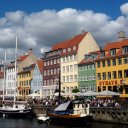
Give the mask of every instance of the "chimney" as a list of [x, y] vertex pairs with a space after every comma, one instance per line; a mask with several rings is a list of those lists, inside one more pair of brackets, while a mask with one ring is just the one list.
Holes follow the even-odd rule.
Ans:
[[118, 31], [118, 36], [119, 40], [122, 40], [126, 38], [125, 36], [125, 32], [124, 31], [120, 31], [119, 33]]
[[31, 49], [30, 47], [29, 52], [32, 52], [32, 48]]

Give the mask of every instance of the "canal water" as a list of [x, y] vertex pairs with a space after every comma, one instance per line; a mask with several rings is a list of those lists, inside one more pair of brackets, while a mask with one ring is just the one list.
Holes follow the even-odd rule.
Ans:
[[64, 126], [66, 125], [60, 126], [54, 125], [43, 123], [42, 124], [38, 123], [36, 119], [14, 119], [0, 118], [0, 128], [128, 128], [128, 125], [117, 124], [103, 123], [95, 123], [97, 122], [90, 123], [84, 126], [80, 127], [76, 126], [78, 127], [70, 126]]

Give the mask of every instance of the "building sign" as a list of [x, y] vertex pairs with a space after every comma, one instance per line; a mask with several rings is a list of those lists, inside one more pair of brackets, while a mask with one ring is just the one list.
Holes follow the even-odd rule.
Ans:
[[101, 81], [100, 80], [99, 85], [117, 85], [117, 80], [112, 80], [108, 81]]

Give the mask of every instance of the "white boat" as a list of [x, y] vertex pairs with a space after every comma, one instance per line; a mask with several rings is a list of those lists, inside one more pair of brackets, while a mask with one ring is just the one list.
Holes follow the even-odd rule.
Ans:
[[[21, 102], [20, 104], [17, 100], [16, 102], [16, 92], [17, 82], [17, 78], [16, 76], [16, 80], [15, 84], [16, 82], [13, 101], [9, 101], [7, 102], [12, 102], [12, 103], [11, 105], [7, 105], [5, 99], [5, 93], [4, 95], [5, 86], [4, 88], [5, 82], [5, 63], [4, 64], [4, 77], [3, 92], [3, 105], [4, 106], [0, 107], [0, 115], [8, 117], [17, 117], [15, 118], [19, 117], [23, 117], [30, 116], [33, 114], [32, 111], [31, 107], [30, 107], [25, 103]], [[17, 77], [17, 67], [16, 69], [17, 65], [17, 36], [16, 38], [16, 42], [15, 57], [15, 71]], [[6, 63], [6, 51], [5, 53], [5, 61]]]
[[43, 114], [40, 114], [37, 118], [38, 122], [41, 123], [45, 123], [49, 122], [49, 119], [51, 119], [47, 116]]

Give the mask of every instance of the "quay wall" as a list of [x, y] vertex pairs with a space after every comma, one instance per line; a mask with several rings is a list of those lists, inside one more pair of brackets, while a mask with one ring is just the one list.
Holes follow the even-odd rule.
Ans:
[[[90, 112], [93, 117], [93, 121], [104, 122], [119, 123], [124, 124], [128, 124], [128, 110], [124, 110], [111, 108], [94, 107], [90, 107]], [[57, 106], [52, 105], [54, 106], [39, 105], [34, 105], [33, 108], [34, 112], [36, 115], [37, 116], [41, 114], [46, 115], [47, 115], [47, 112], [50, 108], [50, 110], [55, 108]]]
[[91, 107], [90, 110], [91, 115], [92, 113], [93, 119], [94, 121], [103, 122], [119, 123], [124, 124], [128, 124], [128, 110], [126, 109], [124, 110], [112, 108], [103, 108], [99, 107], [101, 108], [95, 107]]

